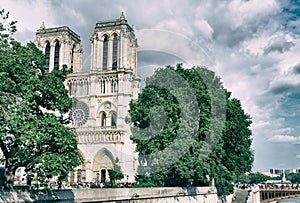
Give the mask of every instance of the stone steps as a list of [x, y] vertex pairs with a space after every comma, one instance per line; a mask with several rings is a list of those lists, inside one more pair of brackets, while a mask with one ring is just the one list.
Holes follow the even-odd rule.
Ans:
[[238, 189], [238, 191], [237, 189], [234, 195], [234, 198], [232, 202], [233, 203], [245, 203], [247, 202], [248, 190], [242, 190]]

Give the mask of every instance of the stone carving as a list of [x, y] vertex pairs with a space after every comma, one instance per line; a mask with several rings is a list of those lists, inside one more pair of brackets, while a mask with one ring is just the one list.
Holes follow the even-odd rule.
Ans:
[[111, 104], [107, 102], [106, 104], [105, 102], [104, 109], [106, 110], [110, 110], [111, 108]]

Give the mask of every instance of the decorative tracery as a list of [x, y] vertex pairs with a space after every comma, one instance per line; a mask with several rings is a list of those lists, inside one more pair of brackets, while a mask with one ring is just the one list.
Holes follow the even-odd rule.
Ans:
[[97, 86], [97, 93], [100, 94], [106, 94], [117, 93], [118, 91], [118, 79], [116, 75], [112, 75], [110, 76], [101, 76], [96, 80]]
[[87, 121], [89, 116], [89, 110], [88, 106], [84, 102], [76, 101], [74, 104], [70, 113], [70, 117], [74, 126], [80, 126], [84, 125]]

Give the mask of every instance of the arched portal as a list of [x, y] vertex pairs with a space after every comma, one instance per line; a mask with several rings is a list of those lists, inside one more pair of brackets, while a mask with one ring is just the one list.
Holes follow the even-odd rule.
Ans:
[[113, 156], [111, 152], [105, 148], [104, 148], [100, 150], [99, 150], [95, 156], [93, 162], [93, 180], [95, 180], [95, 182], [104, 182], [102, 183], [109, 181], [109, 177], [108, 172], [109, 170], [113, 169], [114, 164], [114, 160]]

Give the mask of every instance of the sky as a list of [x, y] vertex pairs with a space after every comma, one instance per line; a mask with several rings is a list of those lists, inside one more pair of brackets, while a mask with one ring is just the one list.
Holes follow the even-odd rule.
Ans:
[[121, 1], [97, 0], [66, 0], [62, 1], [54, 0], [1, 0], [0, 7], [10, 12], [11, 19], [18, 21], [15, 38], [22, 42], [34, 41], [36, 31], [44, 21], [46, 28], [61, 26], [67, 26], [80, 35], [84, 52], [83, 67], [86, 72], [89, 68], [90, 38], [97, 21], [119, 18], [123, 11], [128, 22], [135, 30], [139, 45], [138, 56], [139, 73], [144, 77], [148, 75], [156, 68], [183, 62], [186, 66], [197, 65], [205, 65], [214, 71], [221, 77], [224, 87], [232, 93], [232, 97], [239, 98], [245, 111], [251, 116], [253, 123], [251, 127], [255, 157], [253, 171], [267, 171], [271, 168], [300, 168], [300, 93], [300, 0], [186, 0], [154, 0], [150, 1], [142, 0]]

